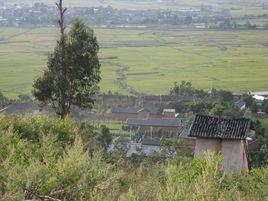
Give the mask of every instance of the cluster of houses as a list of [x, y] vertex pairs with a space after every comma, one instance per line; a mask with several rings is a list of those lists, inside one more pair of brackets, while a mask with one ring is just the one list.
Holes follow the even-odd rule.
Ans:
[[[221, 154], [223, 157], [223, 161], [222, 168], [224, 172], [233, 171], [244, 172], [248, 172], [248, 150], [250, 147], [252, 142], [250, 138], [248, 138], [249, 134], [254, 128], [251, 123], [250, 119], [242, 118], [237, 119], [224, 117], [214, 117], [203, 115], [197, 115], [193, 121], [190, 121], [180, 117], [180, 115], [176, 113], [175, 109], [165, 109], [161, 112], [153, 107], [120, 107], [111, 109], [106, 115], [106, 118], [123, 122], [125, 129], [138, 133], [143, 133], [139, 141], [128, 141], [127, 144], [128, 149], [127, 154], [128, 158], [133, 155], [142, 153], [146, 155], [154, 153], [160, 153], [163, 148], [161, 142], [163, 138], [169, 138], [178, 139], [180, 143], [180, 153], [187, 155], [191, 155], [193, 154], [197, 157], [201, 157], [207, 154]], [[53, 114], [52, 108], [47, 106], [41, 111], [35, 103], [15, 103], [0, 111], [9, 114], [30, 114], [34, 115], [42, 113]]]
[[[129, 108], [120, 110], [116, 109], [112, 111], [122, 118], [124, 115], [125, 121], [125, 125], [131, 129], [137, 129], [151, 134], [149, 138], [142, 138], [139, 143], [130, 143], [127, 156], [141, 152], [147, 155], [156, 152], [162, 152], [161, 139], [157, 140], [152, 136], [160, 130], [164, 130], [168, 133], [174, 134], [181, 141], [181, 149], [184, 154], [194, 153], [195, 157], [201, 157], [207, 154], [220, 154], [223, 156], [222, 169], [225, 172], [233, 171], [244, 172], [248, 172], [248, 154], [249, 144], [251, 143], [251, 139], [247, 137], [254, 128], [250, 120], [246, 118], [238, 118], [240, 119], [221, 117], [214, 117], [203, 115], [197, 115], [192, 123], [186, 122], [179, 118], [174, 109], [164, 109], [162, 114], [153, 112], [149, 113], [154, 110], [143, 108], [134, 110], [133, 108]], [[129, 117], [127, 114], [130, 112]]]
[[183, 128], [184, 124], [183, 120], [175, 117], [175, 110], [164, 110], [163, 115], [162, 117], [158, 118], [152, 118], [150, 117], [150, 113], [144, 109], [140, 112], [140, 113], [138, 118], [126, 119], [128, 120], [124, 123], [132, 130], [136, 128], [142, 132], [151, 133], [151, 134], [159, 132], [163, 132], [173, 134], [177, 134], [181, 132]]
[[[69, 8], [67, 20], [69, 22], [74, 17], [80, 16], [86, 21], [92, 24], [97, 25], [130, 28], [132, 27], [141, 28], [151, 25], [160, 25], [167, 24], [165, 25], [188, 26], [199, 28], [206, 28], [206, 22], [202, 17], [208, 13], [213, 13], [213, 16], [208, 16], [211, 18], [217, 20], [224, 19], [225, 17], [229, 17], [229, 10], [210, 7], [199, 7], [179, 10], [149, 9], [115, 9], [110, 6], [100, 6], [98, 7], [79, 7]], [[0, 1], [0, 25], [13, 26], [22, 26], [37, 25], [50, 26], [54, 25], [54, 20], [56, 19], [55, 8], [52, 4], [36, 3], [32, 4], [32, 5], [24, 3], [18, 4], [4, 3]]]
[[185, 121], [179, 118], [177, 113], [176, 115], [175, 109], [164, 109], [162, 113], [155, 108], [145, 108], [131, 107], [126, 108], [113, 108], [109, 116], [117, 120], [124, 121], [125, 126], [130, 130], [137, 130], [140, 132], [152, 134], [160, 132], [164, 132], [169, 134], [178, 135], [184, 129]]
[[55, 8], [56, 7], [46, 5], [43, 3], [36, 3], [33, 5], [29, 5], [25, 3], [15, 4], [11, 4], [8, 2], [6, 3], [0, 2], [0, 26], [17, 26], [15, 27], [22, 26], [52, 26], [54, 25], [50, 22], [56, 19]]

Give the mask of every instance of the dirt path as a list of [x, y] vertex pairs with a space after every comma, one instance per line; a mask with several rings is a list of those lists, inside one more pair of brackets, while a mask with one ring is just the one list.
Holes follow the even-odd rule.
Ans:
[[117, 66], [119, 68], [116, 71], [117, 76], [116, 79], [116, 83], [119, 88], [128, 92], [128, 93], [137, 97], [140, 97], [146, 95], [145, 93], [142, 93], [133, 88], [128, 85], [126, 81], [127, 77], [126, 75], [129, 69], [129, 66], [124, 65], [114, 62], [110, 62], [110, 61], [108, 62], [104, 62], [106, 63]]

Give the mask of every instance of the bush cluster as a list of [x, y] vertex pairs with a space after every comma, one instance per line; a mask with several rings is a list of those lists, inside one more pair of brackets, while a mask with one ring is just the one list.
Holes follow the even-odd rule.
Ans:
[[170, 160], [155, 160], [155, 156], [151, 157], [144, 157], [139, 160], [127, 159], [119, 153], [115, 154], [108, 154], [105, 149], [109, 142], [108, 131], [103, 127], [98, 131], [86, 124], [76, 123], [69, 119], [65, 120], [50, 120], [43, 116], [33, 117], [9, 116], [0, 115], [0, 201], [43, 200], [50, 198], [69, 201], [85, 200], [120, 200], [124, 201], [153, 200], [169, 201], [186, 200], [268, 200], [268, 168], [263, 167], [252, 169], [248, 175], [221, 175], [221, 157], [212, 157], [191, 159], [177, 156]]

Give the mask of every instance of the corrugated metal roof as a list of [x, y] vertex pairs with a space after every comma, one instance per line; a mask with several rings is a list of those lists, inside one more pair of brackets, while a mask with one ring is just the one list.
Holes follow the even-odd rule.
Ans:
[[263, 96], [258, 95], [254, 95], [253, 98], [257, 100], [263, 101], [268, 98]]
[[194, 121], [190, 130], [189, 136], [192, 137], [212, 138], [221, 139], [246, 139], [246, 132], [250, 125], [250, 119], [242, 118], [238, 119], [234, 119], [219, 117], [214, 117], [202, 115], [197, 115]]
[[177, 127], [182, 126], [182, 121], [179, 119], [168, 119], [154, 118], [150, 118], [148, 119], [128, 119], [126, 122], [126, 124], [133, 126], [156, 126], [173, 127]]
[[268, 96], [268, 91], [260, 91], [258, 92], [251, 92], [251, 94], [255, 95], [264, 96]]

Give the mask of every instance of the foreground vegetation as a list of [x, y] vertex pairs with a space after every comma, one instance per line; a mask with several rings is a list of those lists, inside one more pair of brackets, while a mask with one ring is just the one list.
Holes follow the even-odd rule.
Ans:
[[248, 175], [222, 175], [220, 169], [220, 158], [192, 159], [183, 157], [178, 155], [171, 159], [154, 155], [146, 158], [141, 156], [125, 159], [123, 149], [119, 149], [111, 154], [106, 154], [107, 145], [111, 142], [106, 129], [96, 130], [86, 123], [80, 124], [68, 120], [49, 120], [45, 117], [32, 117], [6, 116], [0, 115], [0, 200], [6, 201], [10, 200], [37, 199], [44, 199], [46, 195], [55, 199], [68, 200], [175, 200], [268, 200], [268, 169], [264, 167], [256, 169], [252, 169]]

